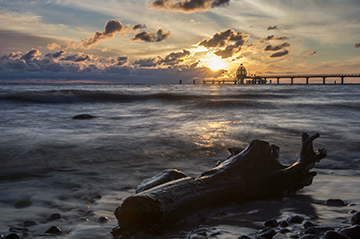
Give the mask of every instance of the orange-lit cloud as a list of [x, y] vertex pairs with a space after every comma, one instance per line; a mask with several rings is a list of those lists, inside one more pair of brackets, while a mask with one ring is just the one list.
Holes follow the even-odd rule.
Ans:
[[354, 48], [360, 48], [360, 42], [358, 42], [354, 44]]
[[55, 43], [48, 44], [47, 47], [49, 50], [53, 50], [57, 48], [58, 48], [62, 47], [58, 44], [54, 42]]
[[135, 41], [152, 42], [159, 42], [165, 39], [170, 37], [172, 33], [169, 31], [165, 33], [162, 29], [159, 29], [156, 33], [144, 31], [137, 34], [132, 38], [131, 37], [131, 41]]

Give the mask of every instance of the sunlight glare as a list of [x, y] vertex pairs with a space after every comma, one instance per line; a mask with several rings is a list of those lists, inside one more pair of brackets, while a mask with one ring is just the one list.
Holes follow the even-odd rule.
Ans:
[[212, 58], [206, 59], [206, 64], [211, 70], [216, 71], [222, 69], [224, 69], [228, 67], [228, 62], [225, 60], [215, 56], [210, 57]]

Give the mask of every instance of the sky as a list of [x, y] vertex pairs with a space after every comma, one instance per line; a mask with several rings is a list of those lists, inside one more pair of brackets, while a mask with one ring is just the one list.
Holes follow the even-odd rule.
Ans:
[[0, 82], [103, 82], [126, 83], [178, 83], [181, 79], [183, 83], [198, 82], [205, 78], [234, 78], [237, 67], [242, 63], [250, 74], [323, 74], [360, 73], [360, 0], [153, 0], [0, 0]]

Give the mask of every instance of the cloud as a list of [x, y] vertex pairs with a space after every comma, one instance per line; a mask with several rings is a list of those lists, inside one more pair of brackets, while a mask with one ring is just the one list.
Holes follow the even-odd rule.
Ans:
[[171, 36], [171, 34], [172, 34], [170, 30], [166, 33], [161, 29], [159, 29], [156, 33], [144, 31], [137, 34], [132, 38], [131, 37], [131, 41], [135, 41], [152, 42], [159, 42]]
[[38, 56], [42, 55], [41, 54], [41, 52], [37, 49], [33, 49], [29, 51], [20, 58], [21, 59], [27, 61], [32, 60]]
[[264, 43], [270, 41], [281, 41], [289, 39], [289, 37], [285, 36], [275, 37], [274, 35], [270, 35], [270, 36], [265, 37], [259, 40], [260, 43]]
[[266, 29], [269, 30], [278, 30], [279, 29], [277, 25], [273, 26], [270, 26]]
[[80, 62], [87, 61], [91, 59], [92, 57], [89, 55], [82, 53], [78, 53], [73, 55], [72, 55], [62, 59], [63, 60], [67, 61]]
[[62, 50], [59, 51], [54, 53], [49, 53], [45, 55], [45, 57], [58, 58], [63, 55], [66, 54], [66, 51]]
[[48, 44], [47, 47], [49, 50], [53, 50], [57, 48], [58, 48], [62, 47], [58, 44], [54, 42], [55, 43]]
[[228, 6], [230, 1], [231, 0], [182, 0], [178, 1], [170, 0], [154, 0], [148, 8], [155, 8], [159, 10], [176, 11], [187, 13], [198, 12], [196, 11], [203, 12], [204, 12], [216, 7], [223, 6]]
[[191, 52], [187, 50], [183, 49], [183, 51], [178, 52], [174, 52], [169, 54], [163, 58], [159, 56], [152, 58], [137, 59], [134, 63], [139, 66], [142, 67], [154, 67], [160, 65], [172, 66], [183, 62], [185, 58], [189, 57], [191, 54]]
[[82, 46], [86, 47], [84, 48], [89, 48], [93, 45], [103, 40], [109, 39], [114, 37], [116, 34], [117, 33], [121, 32], [124, 28], [120, 21], [116, 20], [118, 19], [112, 19], [114, 20], [107, 21], [105, 25], [104, 30], [103, 32], [98, 31], [94, 33], [91, 37], [83, 39], [81, 42]]
[[309, 51], [311, 52], [305, 53], [301, 58], [300, 56], [297, 60], [296, 58], [296, 62], [298, 60], [304, 59], [309, 56], [313, 56], [318, 52], [314, 51]]
[[360, 42], [356, 42], [358, 43], [355, 43], [353, 47], [356, 48], [360, 48]]
[[208, 49], [213, 49], [215, 50], [215, 54], [222, 57], [223, 58], [227, 58], [232, 56], [241, 50], [241, 48], [249, 37], [250, 37], [250, 33], [245, 35], [241, 32], [237, 32], [231, 29], [228, 29], [228, 30], [214, 34], [211, 38], [205, 39], [198, 43], [198, 46], [203, 46]]
[[135, 25], [131, 28], [134, 30], [142, 29], [147, 28], [146, 25], [142, 24], [139, 24]]
[[274, 58], [283, 57], [289, 54], [289, 51], [288, 50], [284, 50], [279, 52], [274, 53], [269, 56], [270, 58]]
[[181, 52], [177, 52], [171, 53], [165, 57], [165, 58], [161, 60], [161, 63], [165, 63], [167, 65], [171, 65], [180, 64], [178, 63], [183, 62], [183, 59], [190, 56], [191, 54], [191, 52], [187, 50], [183, 49], [183, 51]]
[[121, 56], [117, 58], [117, 60], [116, 65], [118, 66], [122, 66], [128, 63], [128, 57], [126, 56]]
[[285, 42], [279, 45], [275, 46], [274, 46], [270, 44], [266, 46], [263, 50], [264, 52], [273, 51], [277, 51], [282, 49], [286, 47], [290, 47], [290, 44], [287, 42]]

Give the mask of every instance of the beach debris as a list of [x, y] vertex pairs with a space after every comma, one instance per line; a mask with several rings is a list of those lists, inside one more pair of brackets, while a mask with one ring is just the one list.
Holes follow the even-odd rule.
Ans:
[[328, 199], [325, 204], [328, 206], [344, 206], [346, 205], [343, 200], [339, 199]]
[[313, 149], [313, 141], [321, 135], [317, 134], [310, 136], [306, 133], [302, 133], [302, 145], [299, 159], [291, 166], [282, 165], [278, 160], [279, 154], [279, 147], [260, 140], [254, 140], [242, 151], [210, 170], [203, 173], [198, 178], [188, 177], [183, 177], [156, 185], [127, 198], [123, 201], [122, 205], [116, 208], [115, 215], [119, 224], [111, 232], [116, 239], [125, 239], [142, 231], [150, 234], [155, 234], [187, 217], [203, 210], [213, 208], [234, 201], [239, 203], [245, 200], [254, 200], [278, 197], [291, 194], [311, 184], [316, 172], [310, 171], [314, 165], [326, 156], [326, 151], [320, 148], [316, 153]]

